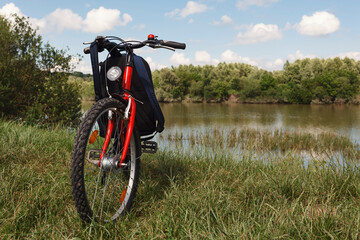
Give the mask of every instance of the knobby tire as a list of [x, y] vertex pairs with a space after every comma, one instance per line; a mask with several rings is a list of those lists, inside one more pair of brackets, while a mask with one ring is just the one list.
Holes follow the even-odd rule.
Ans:
[[113, 221], [123, 214], [129, 211], [136, 193], [140, 171], [140, 164], [141, 146], [139, 136], [135, 126], [133, 132], [126, 160], [128, 167], [117, 169], [112, 166], [107, 168], [95, 166], [95, 161], [90, 153], [96, 153], [101, 149], [104, 137], [104, 128], [106, 130], [107, 112], [112, 111], [115, 115], [116, 121], [112, 137], [106, 153], [103, 159], [109, 159], [108, 163], [111, 163], [120, 156], [122, 151], [120, 142], [120, 123], [124, 117], [125, 105], [118, 100], [111, 98], [105, 98], [95, 103], [91, 108], [83, 119], [76, 135], [72, 153], [71, 168], [71, 183], [74, 202], [81, 219], [87, 222], [95, 220], [101, 222]]

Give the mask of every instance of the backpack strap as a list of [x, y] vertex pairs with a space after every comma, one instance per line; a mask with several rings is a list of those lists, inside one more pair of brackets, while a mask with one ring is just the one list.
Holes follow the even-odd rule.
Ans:
[[101, 99], [102, 98], [101, 93], [100, 83], [99, 70], [98, 51], [97, 45], [96, 43], [92, 43], [90, 47], [91, 62], [92, 64], [93, 78], [95, 94], [95, 100], [97, 101]]
[[147, 71], [142, 58], [136, 55], [134, 55], [134, 60], [135, 68], [141, 80], [154, 111], [156, 120], [158, 121], [156, 129], [156, 131], [160, 133], [164, 130], [164, 126], [165, 120], [162, 112], [154, 92], [154, 88], [153, 83]]

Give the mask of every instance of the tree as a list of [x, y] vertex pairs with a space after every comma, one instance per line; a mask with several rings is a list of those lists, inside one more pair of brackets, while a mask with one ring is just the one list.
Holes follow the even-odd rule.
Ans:
[[179, 86], [180, 80], [170, 69], [166, 68], [160, 71], [154, 76], [155, 86], [159, 86], [160, 87], [156, 89], [156, 95], [159, 100], [159, 101], [163, 101], [167, 102], [171, 101], [176, 100], [181, 97], [181, 87]]
[[0, 15], [0, 110], [2, 115], [8, 118], [12, 118], [21, 119], [31, 123], [36, 123], [43, 124], [60, 122], [65, 124], [77, 122], [80, 115], [81, 105], [79, 87], [74, 83], [68, 82], [68, 77], [73, 67], [70, 63], [72, 56], [67, 54], [67, 50], [57, 50], [48, 43], [44, 44], [41, 37], [31, 26], [26, 18], [14, 16], [14, 22], [11, 22]]
[[276, 80], [272, 75], [271, 73], [267, 72], [263, 74], [262, 75], [260, 79], [260, 87], [262, 91], [267, 90], [276, 86]]
[[308, 59], [300, 59], [293, 62], [286, 61], [283, 70], [270, 72], [244, 63], [221, 63], [216, 66], [208, 65], [203, 66], [183, 65], [169, 69], [163, 69], [155, 71], [153, 75], [154, 83], [155, 88], [160, 97], [159, 101], [179, 101], [187, 97], [192, 101], [199, 102], [205, 100], [209, 102], [220, 102], [228, 99], [230, 95], [234, 94], [244, 101], [257, 102], [267, 102], [296, 103], [307, 104], [319, 102], [325, 103], [342, 102], [346, 103], [350, 101], [359, 94], [360, 80], [360, 62], [353, 59], [346, 58], [342, 59], [338, 58], [332, 59]]

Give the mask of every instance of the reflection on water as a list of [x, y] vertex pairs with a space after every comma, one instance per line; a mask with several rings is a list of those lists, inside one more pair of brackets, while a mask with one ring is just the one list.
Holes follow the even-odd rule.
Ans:
[[220, 127], [231, 128], [238, 128], [275, 129], [290, 131], [319, 132], [326, 131], [334, 132], [348, 137], [354, 141], [360, 142], [360, 106], [348, 105], [288, 105], [266, 104], [160, 104], [165, 117], [165, 130], [182, 129], [194, 130]]

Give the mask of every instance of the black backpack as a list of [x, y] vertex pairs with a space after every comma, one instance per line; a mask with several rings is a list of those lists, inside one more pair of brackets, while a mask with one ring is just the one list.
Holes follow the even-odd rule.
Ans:
[[[136, 100], [136, 114], [135, 123], [142, 140], [148, 140], [154, 137], [157, 132], [162, 132], [164, 128], [165, 119], [155, 95], [150, 68], [147, 62], [141, 56], [134, 55], [134, 67], [132, 75], [131, 92], [132, 97]], [[94, 84], [95, 88], [99, 85], [100, 89], [95, 89], [96, 97], [97, 101], [108, 96], [106, 89], [106, 80], [110, 95], [123, 95], [122, 82], [123, 74], [120, 78], [120, 84], [117, 80], [116, 82], [110, 81], [106, 78], [106, 71], [113, 66], [119, 66], [124, 74], [126, 55], [121, 56], [111, 56], [104, 62], [100, 63], [100, 85]]]

